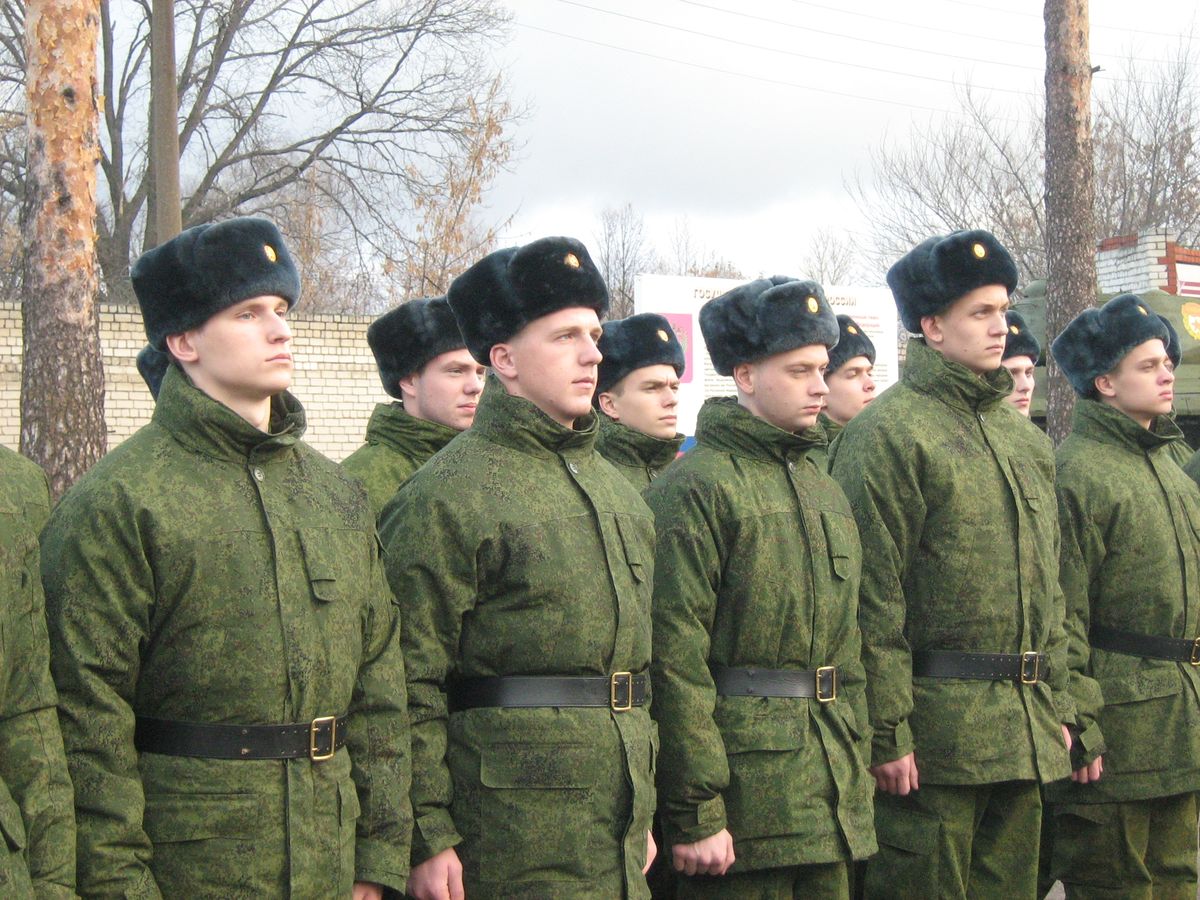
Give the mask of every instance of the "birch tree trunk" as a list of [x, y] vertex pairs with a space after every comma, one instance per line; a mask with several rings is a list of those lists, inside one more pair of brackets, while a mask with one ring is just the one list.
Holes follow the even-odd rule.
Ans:
[[22, 286], [24, 355], [21, 391], [21, 451], [45, 469], [56, 499], [102, 455], [106, 448], [103, 365], [99, 337], [96, 262], [96, 169], [99, 152], [97, 137], [96, 53], [99, 21], [95, 0], [26, 0], [27, 171], [21, 218], [24, 255]]
[[[1089, 55], [1088, 0], [1046, 0], [1044, 10], [1046, 57], [1046, 248], [1048, 265], [1047, 288], [1047, 347], [1073, 317], [1095, 303], [1097, 290], [1094, 177], [1090, 102], [1092, 71]], [[1075, 395], [1052, 357], [1048, 365], [1048, 433], [1057, 445], [1069, 432]]]

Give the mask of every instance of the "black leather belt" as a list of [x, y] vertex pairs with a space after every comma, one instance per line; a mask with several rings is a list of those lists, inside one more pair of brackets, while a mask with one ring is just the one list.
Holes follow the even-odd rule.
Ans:
[[711, 670], [718, 695], [727, 696], [754, 696], [771, 697], [814, 698], [823, 703], [837, 700], [838, 673], [835, 666], [823, 666], [814, 670], [739, 668], [712, 666]]
[[1025, 684], [1035, 684], [1046, 679], [1049, 674], [1049, 660], [1046, 655], [1032, 651], [1021, 653], [983, 653], [948, 651], [920, 651], [913, 654], [913, 674], [917, 676], [987, 680], [1010, 680]]
[[137, 751], [176, 756], [250, 760], [308, 758], [315, 762], [329, 759], [345, 744], [347, 719], [343, 717], [326, 716], [317, 718], [308, 723], [269, 725], [238, 725], [197, 723], [138, 717], [135, 728], [135, 745]]
[[1200, 666], [1200, 638], [1193, 639], [1162, 637], [1130, 632], [1094, 624], [1089, 631], [1089, 640], [1092, 647], [1138, 657], [1160, 659], [1188, 663], [1193, 666]]
[[447, 697], [450, 712], [459, 712], [475, 708], [494, 707], [523, 708], [550, 707], [605, 707], [620, 712], [644, 705], [648, 694], [649, 675], [645, 673], [618, 672], [608, 676], [510, 676], [462, 678], [448, 684]]

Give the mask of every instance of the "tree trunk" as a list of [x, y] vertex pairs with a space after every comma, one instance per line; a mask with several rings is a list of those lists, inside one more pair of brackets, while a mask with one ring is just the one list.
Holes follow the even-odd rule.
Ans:
[[[1047, 346], [1076, 315], [1095, 304], [1097, 291], [1094, 180], [1090, 103], [1092, 69], [1089, 56], [1088, 0], [1046, 0], [1044, 9], [1046, 56], [1046, 158]], [[1057, 444], [1068, 434], [1075, 396], [1053, 358], [1049, 358], [1048, 433]]]
[[22, 217], [24, 256], [22, 293], [24, 350], [21, 395], [21, 451], [46, 469], [56, 499], [104, 454], [107, 436], [103, 410], [104, 386], [97, 299], [95, 178], [99, 151], [97, 139], [96, 56], [99, 21], [95, 0], [26, 0], [27, 171]]

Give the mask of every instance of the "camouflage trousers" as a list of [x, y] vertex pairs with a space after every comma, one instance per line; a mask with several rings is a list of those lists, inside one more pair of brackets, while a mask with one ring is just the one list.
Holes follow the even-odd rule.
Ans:
[[1051, 875], [1064, 883], [1068, 900], [1194, 900], [1197, 896], [1197, 794], [1189, 793], [1137, 801], [1088, 804], [1055, 804], [1049, 808], [1054, 824]]
[[1038, 785], [1030, 780], [979, 785], [924, 785], [906, 797], [876, 793], [875, 820], [880, 853], [867, 861], [863, 884], [864, 898], [944, 898], [948, 900], [967, 898], [1027, 898], [1035, 894], [1042, 802]]
[[819, 898], [823, 900], [846, 900], [849, 896], [848, 863], [828, 863], [774, 868], [727, 874], [723, 876], [679, 876], [676, 895], [681, 900], [793, 900], [797, 898]]

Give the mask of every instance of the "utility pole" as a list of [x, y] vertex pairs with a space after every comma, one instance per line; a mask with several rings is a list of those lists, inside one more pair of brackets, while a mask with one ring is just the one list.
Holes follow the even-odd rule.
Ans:
[[178, 96], [174, 33], [174, 0], [153, 0], [151, 22], [151, 154], [153, 174], [153, 187], [149, 205], [151, 220], [148, 224], [145, 246], [148, 249], [177, 235], [182, 230], [180, 188], [178, 126], [177, 120]]
[[27, 132], [27, 171], [21, 214], [21, 228], [24, 254], [22, 280], [23, 351], [20, 450], [46, 470], [53, 495], [57, 498], [106, 451], [107, 437], [104, 415], [104, 383], [97, 300], [96, 225], [96, 169], [99, 156], [96, 57], [99, 29], [98, 4], [93, 0], [25, 0], [25, 25]]
[[[1044, 0], [1046, 60], [1045, 81], [1046, 164], [1047, 346], [1077, 314], [1095, 304], [1097, 293], [1094, 167], [1090, 104], [1092, 69], [1089, 54], [1088, 0]], [[1057, 445], [1068, 435], [1075, 396], [1064, 375], [1051, 357], [1048, 364], [1048, 432]]]

